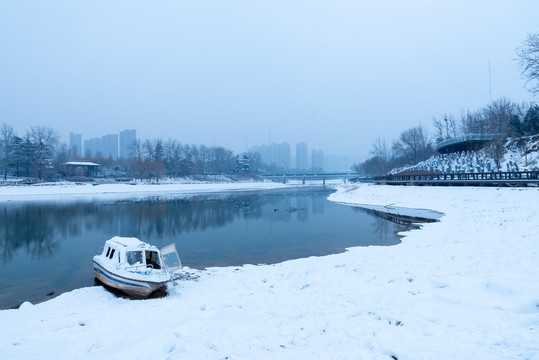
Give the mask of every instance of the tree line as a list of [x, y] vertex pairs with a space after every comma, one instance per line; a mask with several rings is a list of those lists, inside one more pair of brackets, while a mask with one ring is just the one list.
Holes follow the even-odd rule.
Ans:
[[48, 174], [54, 167], [54, 163], [57, 146], [59, 142], [59, 134], [50, 127], [37, 126], [33, 127], [22, 136], [17, 135], [12, 126], [4, 123], [0, 127], [0, 163], [4, 179], [5, 179], [10, 169], [13, 169], [16, 176], [22, 176], [42, 178], [48, 176]]
[[55, 180], [63, 177], [62, 164], [69, 161], [76, 160], [92, 161], [102, 166], [102, 174], [107, 177], [130, 177], [138, 179], [154, 179], [158, 180], [166, 176], [176, 178], [188, 176], [233, 174], [250, 176], [259, 172], [265, 165], [261, 160], [260, 153], [250, 153], [234, 154], [231, 150], [218, 146], [193, 145], [183, 144], [174, 139], [164, 140], [160, 139], [137, 141], [132, 145], [132, 158], [115, 160], [111, 158], [103, 158], [98, 154], [94, 157], [77, 158], [75, 149], [71, 149], [68, 145], [59, 141], [60, 137], [53, 128], [45, 126], [35, 126], [26, 131], [24, 135], [19, 136], [11, 125], [3, 123], [0, 127], [0, 167], [4, 181], [9, 174], [18, 177], [28, 177], [43, 180]]
[[[372, 144], [370, 156], [366, 161], [351, 166], [354, 171], [374, 176], [387, 174], [391, 169], [407, 165], [414, 165], [431, 157], [434, 153], [433, 144], [448, 139], [470, 134], [489, 135], [495, 139], [488, 145], [487, 150], [499, 165], [504, 151], [503, 146], [504, 140], [510, 137], [531, 136], [539, 133], [539, 104], [517, 104], [505, 98], [501, 98], [475, 111], [463, 111], [458, 117], [448, 113], [438, 118], [433, 118], [434, 133], [431, 137], [421, 125], [406, 130], [389, 146], [384, 138], [379, 138]], [[529, 34], [522, 44], [516, 51], [521, 72], [526, 87], [533, 96], [539, 95], [539, 33]]]
[[474, 134], [490, 134], [503, 137], [512, 136], [519, 136], [534, 135], [539, 131], [537, 115], [538, 109], [537, 105], [531, 104], [518, 104], [513, 102], [506, 98], [502, 98], [492, 102], [486, 106], [475, 111], [463, 111], [458, 118], [451, 114], [445, 114], [439, 118], [433, 118], [433, 126], [435, 130], [435, 140], [438, 141], [463, 135]]
[[163, 140], [159, 138], [152, 140], [136, 141], [133, 145], [134, 156], [126, 161], [125, 167], [129, 169], [132, 177], [142, 179], [159, 178], [165, 176], [176, 178], [188, 176], [232, 174], [257, 174], [262, 164], [260, 154], [251, 152], [240, 154], [234, 154], [231, 150], [218, 146], [195, 145], [183, 144], [174, 139]]
[[386, 175], [390, 170], [398, 167], [417, 164], [435, 155], [434, 146], [437, 142], [466, 135], [477, 134], [481, 135], [490, 134], [494, 140], [487, 146], [487, 150], [497, 162], [503, 155], [503, 143], [506, 138], [533, 135], [539, 133], [539, 106], [535, 104], [517, 104], [505, 98], [501, 98], [476, 111], [463, 111], [458, 117], [451, 114], [445, 114], [433, 120], [434, 135], [430, 135], [426, 129], [421, 125], [403, 131], [390, 147], [384, 138], [379, 138], [371, 145], [370, 158], [363, 162], [352, 166], [354, 171], [373, 176]]

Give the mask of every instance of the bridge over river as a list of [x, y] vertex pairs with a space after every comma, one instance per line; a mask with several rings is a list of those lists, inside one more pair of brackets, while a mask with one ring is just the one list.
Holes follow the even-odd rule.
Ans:
[[335, 172], [333, 173], [297, 173], [275, 174], [266, 174], [262, 176], [275, 182], [281, 182], [285, 183], [289, 180], [301, 180], [304, 185], [306, 181], [320, 180], [325, 185], [326, 180], [330, 180], [341, 179], [345, 183], [350, 180], [359, 181], [363, 179], [365, 175], [361, 174], [352, 172]]

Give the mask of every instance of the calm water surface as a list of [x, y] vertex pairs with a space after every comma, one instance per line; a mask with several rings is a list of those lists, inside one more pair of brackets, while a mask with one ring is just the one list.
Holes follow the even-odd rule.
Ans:
[[26, 301], [36, 303], [47, 299], [46, 293], [53, 291], [57, 294], [93, 284], [92, 258], [107, 239], [117, 235], [135, 237], [160, 247], [175, 242], [185, 266], [201, 269], [212, 266], [275, 263], [298, 258], [338, 253], [351, 246], [392, 245], [400, 242], [397, 232], [409, 229], [407, 225], [393, 223], [361, 209], [331, 202], [326, 199], [331, 190], [320, 187], [304, 187], [295, 189], [198, 195], [158, 196], [126, 198], [119, 200], [85, 199], [81, 200], [5, 202], [0, 205], [0, 308], [4, 309]]

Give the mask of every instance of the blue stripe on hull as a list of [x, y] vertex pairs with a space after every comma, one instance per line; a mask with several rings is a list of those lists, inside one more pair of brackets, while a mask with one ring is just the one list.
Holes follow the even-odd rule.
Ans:
[[115, 282], [126, 285], [130, 286], [139, 287], [146, 287], [144, 286], [139, 284], [133, 283], [131, 283], [114, 278], [110, 276], [100, 269], [95, 267], [94, 268], [94, 272], [97, 271], [104, 276], [109, 279]]

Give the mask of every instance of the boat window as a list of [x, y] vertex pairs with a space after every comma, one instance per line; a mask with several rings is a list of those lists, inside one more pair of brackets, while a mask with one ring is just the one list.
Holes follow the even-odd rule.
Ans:
[[173, 253], [168, 253], [164, 255], [163, 256], [163, 261], [165, 268], [170, 269], [179, 269], [182, 267], [181, 262], [177, 254], [177, 252], [171, 252]]
[[138, 264], [142, 264], [143, 259], [141, 251], [128, 251], [127, 253], [126, 251], [126, 256], [128, 264], [133, 265]]
[[111, 248], [109, 246], [107, 249], [106, 257], [109, 257], [110, 252]]
[[115, 251], [115, 249], [112, 249], [112, 250], [109, 257], [111, 260], [113, 258]]
[[175, 243], [172, 243], [162, 248], [160, 252], [161, 254], [162, 267], [171, 270], [178, 270], [182, 268], [181, 259], [180, 261], [179, 255], [177, 251]]
[[155, 269], [161, 269], [161, 266], [159, 260], [159, 256], [157, 252], [155, 251], [146, 251], [146, 263], [147, 267], [152, 267]]

